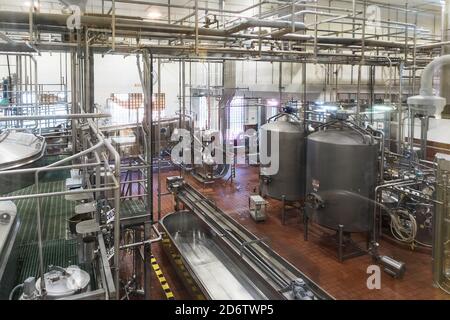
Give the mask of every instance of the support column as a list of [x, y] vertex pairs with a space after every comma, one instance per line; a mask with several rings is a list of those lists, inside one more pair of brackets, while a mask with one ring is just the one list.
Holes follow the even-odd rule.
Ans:
[[[450, 66], [448, 65], [442, 67], [440, 81], [440, 95], [447, 99], [447, 104], [444, 110], [445, 113], [450, 107]], [[450, 0], [446, 0], [442, 7], [442, 42], [450, 41]], [[450, 45], [443, 45], [442, 48], [442, 55], [450, 54]]]
[[[153, 207], [153, 158], [152, 141], [153, 105], [153, 55], [145, 50], [143, 56], [144, 66], [143, 70], [144, 86], [144, 98], [145, 102], [144, 123], [145, 134], [147, 135], [147, 149], [146, 160], [149, 165], [147, 172], [147, 184], [146, 188], [147, 198], [147, 211], [150, 215], [149, 221], [145, 223], [145, 230], [144, 235], [145, 239], [151, 238], [151, 229], [154, 222], [153, 215], [154, 212]], [[144, 292], [146, 300], [150, 300], [151, 265], [150, 261], [152, 252], [151, 251], [151, 245], [146, 245], [144, 248]]]
[[230, 105], [235, 95], [236, 91], [236, 66], [235, 61], [229, 60], [225, 60], [223, 63], [223, 93], [221, 99], [219, 103], [219, 126], [222, 137], [225, 143], [227, 130], [229, 126], [229, 111]]

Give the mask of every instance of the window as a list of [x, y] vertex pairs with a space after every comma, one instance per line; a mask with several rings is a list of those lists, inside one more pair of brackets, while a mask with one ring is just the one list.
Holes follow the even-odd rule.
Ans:
[[207, 129], [208, 125], [208, 104], [207, 97], [199, 97], [199, 109], [197, 123], [197, 127], [202, 130]]
[[230, 104], [230, 109], [229, 113], [230, 115], [229, 119], [230, 119], [228, 134], [228, 139], [230, 140], [235, 139], [244, 132], [245, 116], [245, 100], [243, 97], [235, 96]]
[[[114, 125], [121, 124], [129, 124], [143, 121], [144, 113], [144, 98], [142, 93], [128, 93], [126, 94], [111, 94], [111, 98], [107, 99], [107, 110], [111, 113], [112, 117], [110, 123]], [[159, 114], [159, 110], [161, 117], [164, 117], [165, 109], [165, 93], [158, 94], [154, 94], [152, 99], [153, 103], [153, 118], [156, 122]]]

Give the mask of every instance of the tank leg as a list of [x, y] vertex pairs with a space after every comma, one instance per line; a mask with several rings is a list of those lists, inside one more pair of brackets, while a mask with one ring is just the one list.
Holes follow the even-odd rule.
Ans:
[[343, 225], [339, 225], [338, 228], [338, 243], [338, 259], [341, 264], [343, 261], [343, 230], [344, 226]]
[[304, 241], [308, 241], [308, 222], [309, 220], [305, 209], [303, 212], [304, 229]]
[[285, 225], [286, 215], [286, 210], [285, 205], [286, 207], [285, 195], [282, 195], [282, 224]]

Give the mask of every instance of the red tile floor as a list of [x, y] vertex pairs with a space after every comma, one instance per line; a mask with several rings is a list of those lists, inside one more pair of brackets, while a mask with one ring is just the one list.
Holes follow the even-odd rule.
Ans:
[[[380, 290], [368, 290], [366, 283], [368, 276], [366, 272], [368, 266], [372, 264], [372, 259], [367, 255], [362, 256], [339, 263], [336, 257], [336, 251], [323, 245], [322, 229], [310, 223], [309, 241], [304, 241], [303, 225], [295, 214], [291, 214], [285, 225], [281, 224], [281, 205], [279, 201], [269, 199], [268, 218], [265, 222], [256, 223], [250, 217], [248, 211], [248, 196], [258, 186], [258, 168], [244, 166], [237, 169], [237, 178], [233, 183], [222, 180], [212, 185], [203, 185], [188, 175], [184, 178], [192, 185], [206, 196], [215, 200], [220, 208], [243, 225], [257, 236], [269, 238], [271, 247], [277, 252], [337, 299], [450, 299], [450, 295], [432, 286], [431, 255], [427, 253], [412, 251], [383, 240], [380, 241], [380, 254], [388, 255], [406, 263], [406, 273], [402, 279], [394, 279], [382, 271]], [[187, 293], [161, 249], [159, 244], [154, 244], [152, 249], [177, 299], [189, 299]], [[173, 196], [162, 196], [162, 215], [173, 211]], [[165, 297], [154, 276], [152, 286], [152, 297], [160, 300]], [[179, 175], [179, 171], [161, 173], [162, 192], [166, 192], [165, 177], [173, 175]], [[157, 177], [155, 174], [155, 209], [156, 207], [156, 183]]]

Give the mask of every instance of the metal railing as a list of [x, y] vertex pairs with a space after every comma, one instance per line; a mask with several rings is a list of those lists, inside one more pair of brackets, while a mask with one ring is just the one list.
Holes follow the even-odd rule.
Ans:
[[[119, 276], [120, 226], [120, 167], [121, 163], [120, 156], [111, 143], [100, 131], [92, 119], [96, 116], [85, 114], [77, 114], [70, 117], [80, 119], [87, 118], [86, 124], [88, 133], [83, 139], [95, 141], [91, 146], [78, 153], [46, 166], [37, 168], [23, 169], [4, 171], [0, 171], [0, 176], [11, 175], [19, 173], [34, 173], [35, 178], [36, 192], [31, 194], [10, 196], [1, 196], [0, 201], [28, 199], [37, 199], [36, 211], [39, 257], [39, 266], [42, 292], [45, 297], [45, 287], [44, 276], [45, 270], [43, 254], [43, 243], [41, 213], [41, 199], [56, 196], [80, 194], [93, 193], [99, 194], [101, 192], [112, 191], [114, 195], [112, 206], [115, 210], [114, 227], [114, 262], [113, 266], [115, 270], [114, 279], [116, 298], [119, 298]], [[66, 190], [53, 192], [40, 193], [40, 173], [48, 172], [73, 170], [71, 169], [80, 169], [86, 175], [89, 170], [95, 171], [97, 179], [94, 184], [85, 189]], [[102, 166], [106, 176], [109, 173], [112, 179], [112, 184], [106, 181], [102, 184], [100, 176]], [[93, 154], [95, 161], [89, 162], [85, 157]], [[87, 145], [89, 141], [82, 141], [82, 144]], [[110, 164], [111, 160], [114, 164], [114, 168]], [[71, 162], [75, 163], [67, 164]]]

